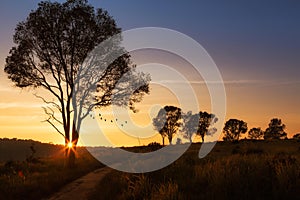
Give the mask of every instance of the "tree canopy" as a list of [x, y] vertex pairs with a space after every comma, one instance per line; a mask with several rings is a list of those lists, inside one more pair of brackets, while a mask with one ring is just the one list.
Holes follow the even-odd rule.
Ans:
[[188, 138], [192, 143], [192, 139], [193, 134], [196, 134], [202, 137], [202, 142], [204, 142], [204, 137], [207, 135], [212, 135], [218, 130], [215, 128], [211, 126], [216, 123], [218, 119], [214, 114], [210, 114], [204, 111], [205, 112], [201, 111], [200, 112], [196, 114], [192, 114], [191, 112], [186, 113], [183, 117], [184, 124], [183, 129], [186, 138]]
[[242, 120], [234, 119], [229, 119], [225, 124], [225, 125], [223, 129], [224, 136], [223, 139], [225, 141], [238, 141], [241, 134], [242, 134], [246, 133], [248, 128], [247, 127], [247, 123]]
[[[217, 131], [216, 128], [210, 126], [214, 124], [218, 121], [218, 118], [213, 114], [208, 114], [210, 113], [200, 111], [199, 114], [200, 118], [199, 119], [199, 127], [197, 131], [197, 134], [201, 136], [202, 140], [203, 143], [204, 141], [204, 137], [207, 135], [212, 135]], [[208, 128], [211, 127], [210, 129]]]
[[298, 140], [300, 140], [300, 133], [295, 134], [293, 135], [293, 139]]
[[282, 123], [281, 119], [276, 118], [272, 118], [270, 122], [268, 127], [265, 131], [264, 135], [264, 139], [268, 139], [266, 140], [273, 139], [283, 139], [287, 138], [287, 134], [284, 130], [286, 126]]
[[164, 108], [160, 109], [157, 116], [153, 119], [153, 123], [154, 129], [158, 131], [161, 135], [163, 140], [163, 146], [164, 144], [164, 138], [167, 137], [169, 141], [169, 145], [170, 144], [172, 143], [172, 139], [174, 135], [178, 130], [181, 124], [180, 120], [181, 118], [181, 109], [175, 106], [165, 106]]
[[[46, 121], [50, 123], [65, 139], [66, 146], [70, 141], [76, 146], [79, 135], [79, 127], [80, 120], [73, 121], [71, 114], [72, 112], [72, 100], [76, 78], [82, 64], [88, 55], [96, 46], [110, 37], [121, 32], [114, 20], [108, 13], [100, 8], [95, 9], [84, 0], [70, 0], [64, 3], [45, 1], [39, 3], [37, 9], [31, 12], [25, 21], [21, 22], [17, 25], [13, 39], [16, 46], [11, 49], [9, 55], [6, 59], [5, 71], [17, 87], [23, 88], [28, 87], [33, 88], [42, 87], [53, 96], [53, 101], [43, 97], [38, 97], [48, 104], [44, 109], [48, 117]], [[102, 106], [107, 106], [112, 104], [111, 100], [115, 86], [123, 75], [129, 72], [136, 75], [134, 79], [147, 80], [150, 78], [141, 74], [135, 73], [135, 65], [131, 62], [129, 54], [125, 52], [104, 70], [91, 72], [98, 77], [95, 89], [98, 92], [90, 106], [91, 109], [93, 105]], [[128, 102], [121, 104], [129, 107], [134, 108], [133, 104], [141, 100], [143, 95], [149, 92], [147, 81], [144, 81], [145, 85], [134, 91]], [[81, 117], [85, 117], [89, 114], [87, 113]]]
[[264, 135], [264, 133], [261, 129], [260, 127], [256, 128], [253, 128], [248, 131], [248, 135], [250, 139], [262, 139]]
[[185, 138], [189, 139], [190, 143], [192, 143], [192, 138], [195, 133], [196, 135], [199, 127], [199, 114], [192, 114], [192, 112], [190, 111], [186, 113], [185, 113], [182, 118], [183, 118], [183, 127], [182, 131], [184, 135]]

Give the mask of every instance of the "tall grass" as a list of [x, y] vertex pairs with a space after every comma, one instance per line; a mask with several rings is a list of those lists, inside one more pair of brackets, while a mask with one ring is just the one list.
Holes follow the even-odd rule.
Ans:
[[29, 199], [31, 200], [44, 198], [52, 194], [57, 191], [66, 184], [101, 166], [101, 164], [96, 160], [85, 150], [79, 148], [78, 153], [77, 166], [73, 169], [68, 169], [64, 167], [64, 161], [63, 152], [60, 156], [44, 158], [39, 159], [39, 162], [32, 163], [24, 161], [14, 161], [8, 162], [0, 167], [0, 199], [8, 199], [6, 200], [15, 199]]
[[155, 172], [143, 174], [131, 174], [114, 171], [113, 173], [106, 176], [90, 199], [153, 199], [157, 200], [162, 199], [290, 199], [299, 199], [300, 195], [300, 160], [298, 148], [299, 144], [287, 141], [274, 142], [258, 142], [247, 141], [236, 144], [228, 143], [220, 143], [215, 148], [206, 158], [200, 160], [197, 156], [200, 145], [194, 145], [178, 160], [168, 167]]

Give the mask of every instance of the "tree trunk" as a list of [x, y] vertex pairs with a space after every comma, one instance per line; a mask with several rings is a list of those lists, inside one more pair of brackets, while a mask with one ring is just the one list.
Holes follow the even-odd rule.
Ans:
[[65, 160], [64, 164], [66, 168], [69, 168], [69, 164], [70, 164], [69, 160], [70, 150], [68, 146], [69, 140], [68, 138], [65, 138], [65, 148], [64, 146], [65, 150]]
[[162, 139], [163, 146], [165, 146], [165, 138], [163, 136]]
[[68, 144], [70, 140], [70, 138], [69, 129], [67, 128], [65, 128], [65, 166], [67, 166], [68, 151]]
[[76, 150], [76, 146], [71, 147], [73, 148], [68, 148], [68, 152], [67, 163], [67, 168], [71, 168], [70, 169], [75, 167], [75, 158], [76, 158], [75, 154]]
[[172, 142], [171, 144], [172, 140], [172, 137], [168, 137], [169, 143], [169, 145], [172, 145]]
[[202, 137], [202, 143], [204, 143], [204, 136], [202, 134], [201, 139]]
[[76, 131], [76, 127], [75, 123], [73, 123], [72, 134], [72, 146], [73, 147], [69, 148], [67, 143], [67, 147], [66, 147], [68, 152], [67, 159], [67, 167], [70, 168], [74, 168], [76, 164], [76, 149], [79, 137], [79, 134], [77, 130]]

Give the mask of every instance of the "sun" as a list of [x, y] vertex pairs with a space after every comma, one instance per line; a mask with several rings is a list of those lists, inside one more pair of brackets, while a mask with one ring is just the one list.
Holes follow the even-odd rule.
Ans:
[[73, 146], [72, 142], [69, 142], [68, 144], [68, 148], [72, 148]]

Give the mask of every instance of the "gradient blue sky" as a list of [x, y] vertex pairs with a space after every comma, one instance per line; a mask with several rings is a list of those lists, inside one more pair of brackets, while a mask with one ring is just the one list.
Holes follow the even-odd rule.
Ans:
[[[300, 131], [300, 78], [300, 2], [295, 0], [269, 1], [254, 0], [250, 1], [222, 1], [205, 1], [155, 0], [147, 1], [135, 0], [127, 1], [91, 0], [90, 3], [95, 7], [101, 7], [105, 9], [114, 17], [118, 26], [125, 30], [138, 27], [153, 26], [168, 28], [179, 31], [191, 37], [200, 43], [209, 53], [219, 68], [225, 81], [228, 100], [228, 111], [227, 118], [240, 118], [248, 122], [249, 128], [256, 126], [266, 127], [272, 117], [280, 117], [286, 125], [290, 136]], [[24, 92], [20, 93], [18, 89], [11, 89], [10, 83], [3, 72], [4, 60], [13, 44], [12, 37], [16, 23], [24, 20], [30, 11], [36, 8], [39, 1], [33, 0], [5, 0], [0, 2], [0, 22], [1, 26], [0, 33], [0, 62], [1, 66], [0, 75], [0, 90], [3, 97], [0, 101], [0, 113], [2, 117], [0, 123], [0, 137], [12, 137], [12, 131], [25, 130], [16, 125], [8, 127], [6, 116], [9, 111], [15, 118], [22, 117], [13, 108], [5, 106], [12, 102], [17, 104], [20, 96], [16, 97], [17, 93], [29, 104], [36, 101]], [[27, 135], [17, 135], [26, 139]], [[38, 136], [31, 136], [38, 139], [43, 140]], [[26, 130], [26, 134], [30, 133], [30, 129]], [[56, 141], [59, 139], [55, 138], [50, 140]], [[46, 134], [50, 135], [49, 130]]]

